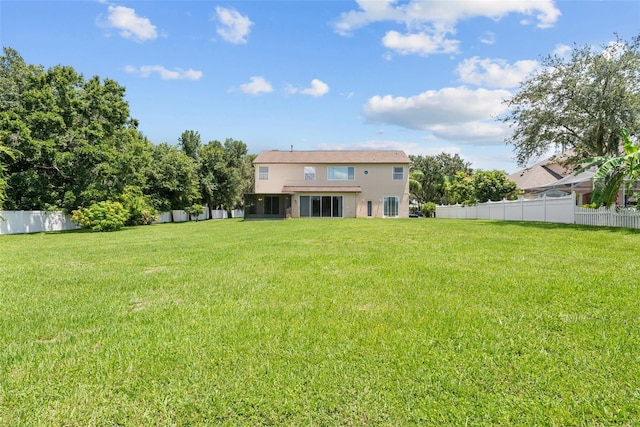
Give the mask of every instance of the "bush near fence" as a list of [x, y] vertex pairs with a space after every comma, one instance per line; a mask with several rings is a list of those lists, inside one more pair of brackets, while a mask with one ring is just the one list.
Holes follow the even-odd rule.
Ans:
[[[73, 230], [81, 228], [71, 220], [71, 216], [62, 212], [32, 211], [0, 211], [0, 235], [7, 234], [17, 234], [60, 231]], [[188, 214], [182, 210], [176, 210], [172, 212], [163, 212], [158, 214], [159, 220], [153, 223], [166, 223], [171, 222], [172, 213], [174, 222], [182, 222], [190, 220]], [[193, 220], [222, 219], [228, 218], [228, 211], [220, 210], [213, 210], [212, 214], [210, 219], [208, 208], [204, 213]], [[244, 215], [243, 210], [232, 210], [232, 218], [242, 218]]]

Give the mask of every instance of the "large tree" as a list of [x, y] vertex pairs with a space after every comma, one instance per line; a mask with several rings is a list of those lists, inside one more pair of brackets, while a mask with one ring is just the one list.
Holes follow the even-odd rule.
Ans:
[[245, 187], [243, 180], [243, 169], [247, 168], [244, 159], [247, 155], [247, 146], [241, 141], [226, 138], [224, 144], [219, 141], [211, 141], [202, 147], [201, 152], [200, 177], [203, 199], [211, 208], [233, 209], [241, 200], [242, 193]]
[[12, 150], [7, 147], [3, 146], [0, 140], [0, 211], [3, 207], [3, 204], [6, 197], [6, 192], [7, 184], [5, 174], [6, 168], [3, 162], [4, 158], [16, 159]]
[[166, 143], [162, 143], [154, 147], [152, 155], [154, 166], [150, 171], [147, 181], [147, 194], [151, 195], [155, 207], [161, 211], [184, 209], [200, 201], [200, 196], [198, 188], [197, 162], [176, 147]]
[[542, 68], [522, 83], [519, 91], [511, 98], [505, 101], [510, 111], [500, 119], [512, 126], [513, 132], [506, 142], [512, 145], [518, 162], [521, 166], [553, 149], [564, 151], [571, 150], [568, 163], [573, 164], [586, 157], [614, 155], [619, 154], [621, 145], [620, 130], [625, 127], [633, 134], [640, 132], [640, 35], [628, 42], [620, 39], [597, 49], [591, 46], [575, 47], [568, 58], [557, 55], [549, 55], [541, 61]]
[[440, 153], [434, 156], [410, 155], [411, 165], [411, 172], [418, 171], [422, 174], [416, 174], [412, 177], [420, 186], [413, 185], [412, 196], [421, 204], [428, 202], [433, 202], [437, 204], [441, 204], [446, 202], [445, 182], [452, 179], [458, 171], [470, 175], [472, 171], [470, 163], [465, 161], [457, 154]]
[[201, 139], [200, 135], [197, 131], [189, 130], [185, 130], [178, 139], [180, 148], [185, 154], [194, 159], [198, 159], [199, 153], [201, 146]]
[[6, 164], [7, 196], [6, 206], [10, 209], [47, 209], [64, 208], [68, 210], [116, 197], [128, 186], [140, 186], [144, 184], [144, 169], [150, 162], [150, 145], [137, 129], [137, 121], [129, 116], [129, 107], [124, 98], [125, 89], [113, 80], [94, 77], [86, 80], [70, 66], [56, 66], [46, 70], [38, 66], [27, 65], [15, 50], [6, 47], [0, 61], [0, 142], [16, 154], [15, 159]]
[[475, 199], [479, 203], [490, 201], [499, 201], [505, 199], [510, 199], [516, 194], [517, 188], [517, 184], [507, 178], [505, 172], [500, 170], [484, 171], [478, 170], [472, 175]]

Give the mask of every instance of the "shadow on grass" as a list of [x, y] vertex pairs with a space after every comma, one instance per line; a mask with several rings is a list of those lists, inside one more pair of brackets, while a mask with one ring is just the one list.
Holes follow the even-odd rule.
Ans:
[[627, 228], [604, 226], [597, 226], [573, 224], [561, 223], [540, 222], [536, 221], [512, 221], [490, 220], [481, 219], [477, 220], [468, 219], [463, 221], [479, 221], [496, 226], [515, 226], [532, 229], [555, 230], [562, 230], [566, 229], [590, 231], [607, 231], [612, 233], [616, 233], [640, 235], [640, 230]]

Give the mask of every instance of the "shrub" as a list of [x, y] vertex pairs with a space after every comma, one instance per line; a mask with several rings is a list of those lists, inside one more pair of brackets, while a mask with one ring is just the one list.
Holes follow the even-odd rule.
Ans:
[[80, 208], [72, 212], [72, 220], [84, 229], [89, 229], [93, 231], [117, 231], [124, 225], [128, 218], [128, 212], [120, 202], [103, 201], [93, 204], [86, 208]]
[[128, 218], [125, 225], [148, 225], [158, 220], [157, 211], [153, 205], [150, 196], [144, 195], [139, 187], [128, 186], [119, 198], [120, 201], [128, 212]]
[[595, 203], [591, 203], [589, 204], [584, 204], [580, 207], [584, 208], [593, 209], [597, 209], [601, 207], [599, 204]]
[[197, 221], [198, 216], [204, 213], [204, 209], [202, 205], [198, 204], [192, 204], [194, 205], [184, 208], [185, 212], [189, 214], [190, 218], [190, 219], [195, 216]]
[[422, 204], [421, 209], [421, 211], [424, 213], [426, 217], [431, 217], [435, 216], [436, 208], [436, 204], [433, 202], [429, 202]]

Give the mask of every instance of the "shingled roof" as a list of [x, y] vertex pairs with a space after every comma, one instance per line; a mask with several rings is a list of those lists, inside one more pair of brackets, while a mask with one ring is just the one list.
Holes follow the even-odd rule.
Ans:
[[366, 163], [391, 164], [409, 164], [410, 160], [404, 151], [382, 150], [321, 150], [319, 151], [264, 151], [257, 156], [253, 163], [256, 164], [362, 164]]
[[554, 157], [546, 159], [506, 177], [510, 180], [516, 182], [518, 188], [524, 190], [533, 189], [553, 183], [572, 173], [567, 167], [561, 165]]

